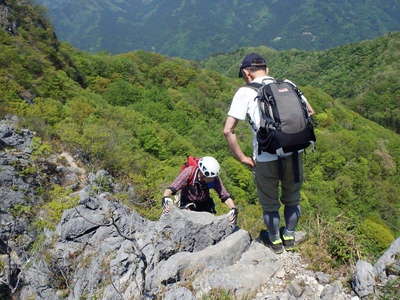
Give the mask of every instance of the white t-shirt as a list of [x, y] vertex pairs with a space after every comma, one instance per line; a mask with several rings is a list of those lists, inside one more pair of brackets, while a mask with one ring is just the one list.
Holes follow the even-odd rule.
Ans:
[[[236, 119], [241, 120], [245, 120], [248, 115], [256, 128], [259, 129], [261, 116], [256, 99], [257, 93], [254, 89], [247, 87], [241, 87], [235, 94], [232, 101], [228, 115]], [[276, 154], [271, 154], [267, 152], [261, 152], [261, 154], [258, 154], [258, 145], [255, 131], [251, 129], [253, 133], [253, 160], [260, 162], [266, 162], [276, 160], [279, 158]], [[267, 84], [274, 81], [273, 77], [266, 76], [256, 78], [251, 82], [262, 83]], [[287, 153], [285, 156], [291, 155], [293, 153]], [[294, 84], [286, 79], [285, 81], [289, 82]], [[304, 100], [307, 101], [304, 96], [303, 97]]]

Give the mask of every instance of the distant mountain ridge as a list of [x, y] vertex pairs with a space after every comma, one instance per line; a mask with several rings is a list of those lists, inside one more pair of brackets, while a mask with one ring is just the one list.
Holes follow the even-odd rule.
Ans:
[[147, 0], [95, 0], [80, 1], [76, 0], [34, 0], [48, 8], [50, 17], [55, 25], [59, 37], [82, 49], [92, 51], [108, 51], [112, 53], [120, 53], [138, 49], [147, 50], [169, 55], [195, 59], [203, 58], [215, 53], [232, 51], [244, 46], [267, 45], [275, 49], [324, 49], [375, 37], [390, 31], [400, 30], [400, 0], [331, 1], [299, 0], [264, 1], [258, 0], [247, 1], [227, 0], [220, 1], [202, 0], [161, 0], [157, 1]]

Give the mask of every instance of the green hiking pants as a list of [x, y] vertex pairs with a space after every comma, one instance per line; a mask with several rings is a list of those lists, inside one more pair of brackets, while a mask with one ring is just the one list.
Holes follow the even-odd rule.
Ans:
[[[268, 212], [278, 211], [281, 205], [281, 203], [288, 206], [298, 205], [300, 201], [300, 191], [303, 180], [303, 168], [302, 153], [299, 153], [298, 160], [300, 181], [295, 184], [293, 168], [293, 156], [282, 158], [282, 180], [279, 179], [278, 160], [267, 162], [257, 162], [255, 168], [255, 180], [260, 203], [263, 209], [264, 214]], [[281, 188], [281, 196], [279, 202], [279, 185]]]

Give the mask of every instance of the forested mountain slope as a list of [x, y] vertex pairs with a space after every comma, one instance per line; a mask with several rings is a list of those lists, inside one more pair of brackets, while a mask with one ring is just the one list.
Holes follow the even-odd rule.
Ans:
[[387, 32], [400, 30], [400, 4], [399, 0], [359, 1], [276, 0], [272, 1], [258, 0], [247, 1], [225, 0], [221, 1], [205, 0], [160, 0], [156, 1], [130, 0], [89, 0], [85, 1], [73, 0], [35, 0], [47, 7], [60, 37], [81, 49], [96, 51], [105, 50], [114, 53], [118, 53], [141, 49], [169, 55], [190, 58], [203, 58], [214, 53], [233, 51], [240, 47], [265, 45], [277, 49], [323, 49], [375, 37]]
[[254, 51], [266, 56], [272, 75], [278, 78], [288, 78], [299, 84], [319, 87], [334, 97], [343, 99], [343, 103], [368, 118], [400, 133], [400, 31], [372, 40], [347, 45], [323, 51], [301, 51], [297, 50], [277, 51], [265, 47], [251, 48], [244, 48], [232, 53], [213, 56], [206, 60], [203, 64], [206, 68], [212, 69], [232, 77], [237, 77], [238, 67], [245, 54]]
[[[241, 82], [212, 71], [201, 69], [196, 63], [181, 59], [175, 59], [140, 51], [117, 55], [98, 54], [94, 55], [79, 51], [66, 44], [59, 44], [53, 35], [52, 28], [37, 10], [19, 1], [2, 1], [0, 11], [6, 12], [0, 23], [0, 116], [11, 113], [21, 117], [23, 125], [35, 130], [42, 141], [37, 145], [38, 149], [57, 152], [67, 149], [91, 170], [106, 168], [123, 183], [133, 183], [139, 196], [133, 200], [121, 197], [120, 201], [135, 208], [148, 217], [157, 218], [161, 212], [159, 199], [162, 191], [176, 175], [187, 155], [213, 155], [221, 162], [223, 169], [222, 177], [240, 209], [239, 224], [256, 236], [264, 226], [257, 200], [251, 171], [233, 159], [222, 134], [222, 128], [231, 97]], [[310, 238], [302, 249], [313, 263], [315, 269], [325, 270], [352, 262], [357, 258], [378, 255], [400, 232], [400, 136], [366, 119], [344, 107], [323, 91], [324, 87], [303, 86], [303, 90], [316, 110], [318, 145], [318, 151], [306, 153], [306, 180], [302, 196], [303, 218], [301, 224], [310, 234]], [[245, 151], [250, 154], [250, 131], [243, 121], [239, 139]], [[60, 216], [60, 206], [48, 205], [52, 219]], [[215, 198], [219, 214], [226, 211], [219, 201]], [[50, 192], [46, 199], [51, 200], [53, 196]]]

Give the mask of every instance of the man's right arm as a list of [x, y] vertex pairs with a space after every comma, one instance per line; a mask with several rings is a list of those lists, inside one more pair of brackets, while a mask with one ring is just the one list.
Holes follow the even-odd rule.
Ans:
[[228, 116], [225, 123], [224, 130], [224, 135], [228, 143], [228, 145], [233, 154], [238, 160], [244, 164], [249, 166], [250, 167], [254, 167], [255, 165], [254, 160], [250, 157], [246, 156], [241, 149], [236, 136], [235, 131], [234, 131], [236, 127], [239, 120], [233, 117], [229, 116]]

